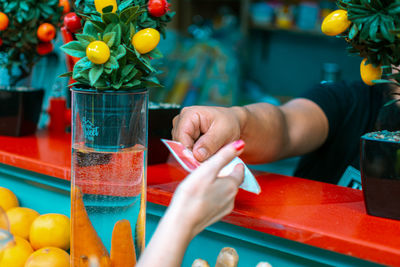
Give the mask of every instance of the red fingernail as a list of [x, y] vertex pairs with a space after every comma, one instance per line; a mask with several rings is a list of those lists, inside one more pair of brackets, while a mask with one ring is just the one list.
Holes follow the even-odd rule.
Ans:
[[236, 150], [239, 151], [243, 149], [245, 145], [245, 142], [242, 140], [238, 140], [234, 142], [233, 145]]

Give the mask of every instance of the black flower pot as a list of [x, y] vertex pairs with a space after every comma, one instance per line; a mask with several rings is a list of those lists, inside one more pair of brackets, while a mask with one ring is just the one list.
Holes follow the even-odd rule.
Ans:
[[361, 139], [361, 170], [363, 191], [367, 213], [371, 215], [400, 220], [400, 132], [393, 133], [385, 131], [364, 135]]
[[42, 108], [42, 104], [44, 93], [44, 89], [37, 89], [26, 87], [0, 87], [0, 135], [13, 136], [20, 136], [29, 135], [35, 133]]
[[150, 103], [149, 110], [149, 124], [148, 149], [148, 164], [158, 164], [166, 162], [170, 153], [166, 146], [162, 143], [161, 139], [172, 139], [171, 131], [173, 118], [178, 115], [181, 109], [180, 106], [172, 104], [157, 103]]

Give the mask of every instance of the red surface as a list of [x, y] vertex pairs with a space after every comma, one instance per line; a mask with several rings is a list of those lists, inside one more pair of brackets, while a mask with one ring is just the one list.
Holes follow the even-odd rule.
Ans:
[[65, 133], [66, 129], [67, 126], [70, 125], [71, 121], [71, 110], [67, 108], [66, 103], [66, 99], [64, 98], [51, 98], [48, 110], [48, 113], [50, 117], [50, 122], [48, 127], [49, 131], [50, 132], [56, 134], [61, 134]]
[[[240, 190], [233, 213], [224, 218], [226, 222], [329, 250], [389, 265], [400, 265], [400, 221], [385, 219], [366, 215], [361, 191], [297, 178], [271, 174], [260, 174], [256, 175], [262, 189], [261, 195], [256, 195]], [[0, 137], [0, 162], [9, 165], [64, 179], [70, 179], [70, 135], [54, 136], [50, 137], [43, 131], [36, 136], [22, 137]], [[161, 164], [148, 167], [148, 201], [163, 205], [168, 205], [174, 191], [180, 180], [186, 176], [186, 172], [172, 164]]]

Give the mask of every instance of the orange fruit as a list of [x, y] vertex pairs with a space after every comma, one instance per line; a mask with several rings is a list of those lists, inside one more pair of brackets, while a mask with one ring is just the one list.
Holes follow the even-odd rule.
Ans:
[[382, 74], [382, 68], [379, 66], [375, 67], [371, 64], [364, 65], [367, 59], [366, 59], [367, 58], [363, 59], [360, 65], [360, 71], [361, 77], [364, 83], [371, 86], [374, 85], [373, 80], [378, 80], [381, 78]]
[[41, 42], [49, 42], [54, 39], [56, 34], [56, 30], [54, 26], [52, 24], [48, 23], [44, 23], [40, 25], [37, 31], [37, 36]]
[[33, 252], [33, 250], [29, 242], [22, 238], [17, 236], [14, 236], [14, 244], [9, 246], [3, 251], [1, 260], [0, 261], [0, 267], [24, 267], [26, 260]]
[[9, 19], [7, 15], [5, 13], [1, 12], [0, 13], [0, 31], [3, 31], [7, 29], [9, 25]]
[[20, 206], [17, 198], [14, 193], [10, 190], [6, 188], [2, 187], [0, 187], [0, 207], [5, 211], [6, 211], [11, 208]]
[[63, 14], [69, 13], [71, 9], [70, 5], [69, 0], [59, 0], [59, 6], [62, 7], [63, 7]]
[[28, 259], [27, 259], [24, 267], [69, 267], [70, 265], [70, 259], [69, 254], [65, 251], [59, 248], [53, 247], [46, 247], [41, 249], [40, 249], [31, 254]]
[[70, 220], [66, 215], [52, 213], [48, 214], [41, 215], [34, 220], [31, 226], [29, 238], [32, 246], [35, 250], [45, 247], [57, 247], [66, 250], [68, 250], [70, 246]]
[[28, 239], [29, 237], [30, 228], [32, 223], [40, 214], [36, 211], [32, 209], [23, 207], [16, 207], [8, 210], [6, 213], [9, 221], [10, 231], [13, 235], [17, 235], [25, 239]]
[[329, 36], [334, 36], [342, 33], [350, 26], [351, 22], [351, 21], [348, 20], [347, 12], [348, 11], [339, 9], [332, 12], [327, 16], [324, 19], [321, 25], [321, 29], [323, 33]]

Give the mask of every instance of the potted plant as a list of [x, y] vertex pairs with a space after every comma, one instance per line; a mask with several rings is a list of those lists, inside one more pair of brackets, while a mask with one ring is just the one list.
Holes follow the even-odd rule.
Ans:
[[63, 9], [58, 0], [41, 1], [31, 0], [24, 1], [0, 1], [0, 65], [2, 69], [7, 71], [1, 79], [3, 84], [0, 89], [0, 134], [18, 136], [33, 133], [36, 129], [38, 119], [41, 112], [42, 100], [44, 92], [43, 89], [30, 87], [31, 76], [33, 67], [38, 60], [53, 50], [52, 40], [56, 37], [56, 30], [60, 23]]
[[355, 0], [338, 0], [339, 9], [327, 16], [322, 25], [322, 30], [325, 34], [344, 38], [349, 43], [349, 52], [363, 57], [360, 67], [361, 78], [367, 85], [384, 84], [391, 95], [391, 100], [384, 104], [380, 111], [393, 125], [385, 124], [377, 125], [379, 131], [366, 134], [361, 137], [361, 171], [363, 191], [367, 212], [372, 215], [396, 219], [400, 219], [400, 133], [399, 116], [395, 115], [400, 106], [399, 92], [400, 84], [400, 49], [400, 2], [393, 0], [384, 1], [378, 0], [371, 1]]
[[[139, 256], [144, 246], [144, 233], [148, 123], [148, 88], [161, 86], [155, 76], [157, 71], [152, 65], [151, 60], [162, 56], [157, 47], [161, 36], [165, 31], [166, 24], [172, 17], [167, 0], [84, 0], [76, 0], [75, 5], [75, 14], [81, 18], [82, 30], [75, 31], [73, 36], [76, 40], [68, 42], [62, 48], [68, 55], [80, 59], [75, 63], [72, 71], [63, 75], [72, 78], [75, 82], [71, 84], [72, 100], [72, 155], [71, 202], [72, 233], [71, 256], [73, 264], [79, 265], [83, 260], [89, 264], [96, 263], [106, 266], [117, 263], [119, 256], [114, 256], [113, 252], [124, 255], [122, 261], [128, 267]], [[81, 232], [90, 227], [92, 240]], [[115, 246], [126, 249], [118, 252]], [[87, 219], [83, 223], [82, 212]], [[119, 225], [125, 225], [123, 233]], [[153, 11], [156, 6], [158, 12]]]

